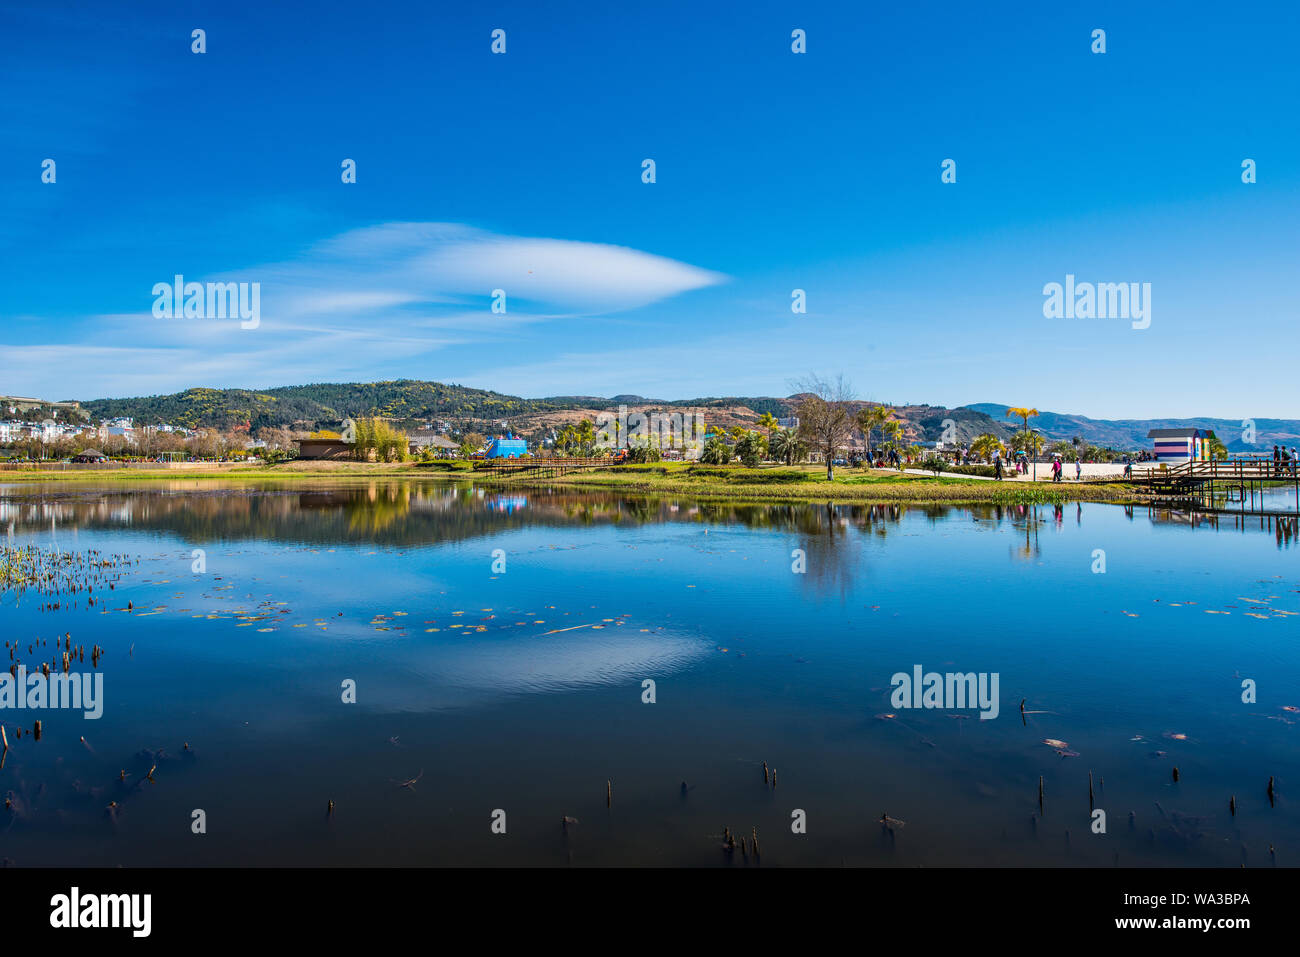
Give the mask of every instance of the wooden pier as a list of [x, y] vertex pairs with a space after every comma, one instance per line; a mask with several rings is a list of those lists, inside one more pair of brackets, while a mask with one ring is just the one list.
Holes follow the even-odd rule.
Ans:
[[622, 463], [610, 457], [531, 457], [527, 458], [506, 458], [488, 459], [476, 465], [475, 472], [505, 478], [556, 478], [572, 472], [600, 468], [615, 468]]
[[[1300, 515], [1300, 462], [1275, 463], [1270, 455], [1225, 460], [1193, 461], [1167, 468], [1151, 468], [1142, 476], [1134, 476], [1139, 485], [1144, 485], [1155, 500], [1176, 503], [1206, 511], [1231, 512], [1246, 515]], [[1289, 486], [1292, 494], [1281, 496], [1287, 504], [1284, 510], [1266, 507], [1264, 493], [1266, 489], [1285, 489]]]

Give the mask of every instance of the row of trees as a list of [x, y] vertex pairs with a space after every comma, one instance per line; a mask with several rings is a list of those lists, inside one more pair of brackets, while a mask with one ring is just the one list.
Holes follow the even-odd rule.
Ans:
[[10, 443], [8, 447], [20, 457], [35, 460], [57, 460], [69, 458], [89, 449], [96, 449], [111, 458], [128, 459], [155, 459], [165, 454], [179, 453], [187, 457], [210, 459], [278, 452], [283, 456], [293, 454], [296, 448], [294, 434], [286, 428], [265, 428], [259, 431], [258, 439], [266, 444], [266, 448], [247, 448], [251, 437], [244, 431], [207, 429], [189, 433], [163, 432], [147, 427], [136, 430], [130, 437], [118, 434], [100, 436], [97, 430], [89, 429], [76, 435], [63, 435], [49, 441], [28, 437]]
[[378, 418], [363, 418], [352, 422], [353, 458], [363, 461], [376, 460], [381, 462], [406, 461], [409, 457], [409, 439], [406, 434], [390, 425], [386, 420]]
[[563, 456], [589, 457], [595, 454], [597, 435], [594, 422], [587, 418], [578, 423], [566, 425], [557, 431], [554, 446], [556, 452]]

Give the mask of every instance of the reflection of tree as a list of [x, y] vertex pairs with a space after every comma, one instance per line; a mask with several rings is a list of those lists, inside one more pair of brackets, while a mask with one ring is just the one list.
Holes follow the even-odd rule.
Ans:
[[[527, 526], [583, 527], [599, 525], [669, 523], [736, 525], [751, 529], [795, 533], [809, 557], [809, 574], [826, 583], [844, 578], [854, 548], [850, 533], [882, 535], [914, 506], [881, 504], [843, 505], [736, 503], [614, 493], [531, 490], [517, 495], [521, 507], [500, 509], [497, 496], [468, 485], [425, 484], [418, 481], [377, 479], [343, 485], [315, 484], [307, 488], [270, 483], [254, 486], [209, 480], [83, 490], [65, 486], [31, 486], [0, 497], [0, 517], [24, 531], [60, 527], [94, 529], [126, 528], [167, 532], [186, 542], [264, 540], [309, 543], [361, 542], [398, 546], [462, 540]], [[951, 509], [941, 506], [924, 509], [926, 515], [938, 518]]]
[[348, 516], [349, 531], [355, 534], [376, 534], [408, 515], [410, 510], [410, 486], [406, 483], [384, 483], [384, 487], [379, 487], [379, 483], [372, 483], [367, 490], [364, 501], [350, 501], [344, 506]]
[[1011, 553], [1013, 558], [1025, 560], [1032, 560], [1041, 555], [1038, 532], [1041, 521], [1038, 512], [1038, 506], [1030, 506], [1020, 505], [1008, 508], [1011, 517], [1012, 524], [1017, 527], [1023, 527], [1024, 537], [1024, 546], [1012, 546]]
[[[898, 504], [844, 505], [838, 506], [828, 503], [822, 507], [805, 505], [781, 506], [785, 511], [783, 517], [792, 529], [799, 533], [799, 546], [806, 555], [806, 581], [816, 591], [823, 593], [838, 591], [842, 599], [859, 581], [861, 564], [865, 554], [860, 538], [870, 535], [884, 538], [890, 526], [899, 524], [912, 506]], [[935, 516], [946, 514], [950, 509], [940, 505], [932, 511]]]
[[842, 600], [853, 587], [855, 575], [861, 556], [861, 550], [848, 540], [849, 518], [838, 515], [836, 509], [829, 501], [822, 510], [811, 506], [798, 523], [805, 529], [800, 536], [800, 546], [806, 554], [806, 582], [818, 592], [827, 593], [838, 591]]

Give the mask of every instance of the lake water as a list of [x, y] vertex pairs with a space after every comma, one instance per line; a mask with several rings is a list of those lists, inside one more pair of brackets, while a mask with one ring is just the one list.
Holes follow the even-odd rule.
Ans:
[[[87, 647], [75, 670], [103, 673], [103, 717], [90, 721], [74, 710], [0, 710], [10, 745], [0, 772], [0, 856], [13, 865], [438, 865], [931, 866], [964, 865], [1293, 866], [1300, 852], [1300, 548], [1293, 525], [1260, 518], [1213, 522], [1110, 505], [1013, 508], [703, 504], [683, 499], [479, 489], [397, 481], [257, 487], [190, 482], [0, 487], [0, 519], [10, 546], [102, 555], [93, 594], [3, 593], [0, 616], [17, 665], [54, 661], [55, 638]], [[998, 716], [986, 721], [974, 707], [903, 708], [891, 700], [893, 675], [935, 671], [998, 675]], [[758, 829], [760, 856], [722, 849], [724, 825], [739, 839]], [[1093, 834], [1088, 772], [1107, 832]], [[195, 809], [205, 812], [206, 834], [191, 832]], [[1243, 679], [1255, 681], [1255, 702], [1243, 702]], [[495, 811], [504, 811], [505, 834], [492, 832]]]

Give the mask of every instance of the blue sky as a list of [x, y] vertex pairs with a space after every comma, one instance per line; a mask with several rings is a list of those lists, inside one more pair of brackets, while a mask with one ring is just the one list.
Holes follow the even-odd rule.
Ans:
[[[992, 400], [1101, 417], [1204, 415], [1300, 417], [1297, 277], [1300, 273], [1300, 79], [1297, 4], [959, 4], [764, 3], [546, 4], [316, 3], [309, 14], [266, 3], [48, 3], [0, 7], [0, 391], [59, 399], [407, 377], [457, 382], [516, 394], [783, 395], [806, 373], [845, 374], [864, 399], [953, 405]], [[225, 319], [155, 319], [151, 287], [180, 273], [188, 280], [261, 282], [261, 324], [254, 330]], [[1137, 331], [1124, 319], [1045, 319], [1042, 287], [1071, 273], [1081, 281], [1152, 283], [1151, 327]], [[490, 53], [492, 29], [506, 29], [507, 54]], [[791, 313], [792, 289], [807, 290], [808, 313]], [[940, 163], [957, 160], [957, 183], [940, 183]], [[807, 31], [807, 54], [791, 53], [792, 29]], [[1257, 161], [1258, 183], [1240, 182], [1244, 158]], [[192, 29], [207, 31], [207, 53], [191, 53]], [[343, 159], [357, 161], [357, 183], [341, 183]], [[507, 313], [490, 312], [494, 288], [506, 290]], [[644, 158], [656, 160], [657, 183], [641, 182]], [[56, 183], [41, 183], [43, 159], [56, 160]], [[1095, 28], [1106, 30], [1106, 54], [1090, 52]]]

